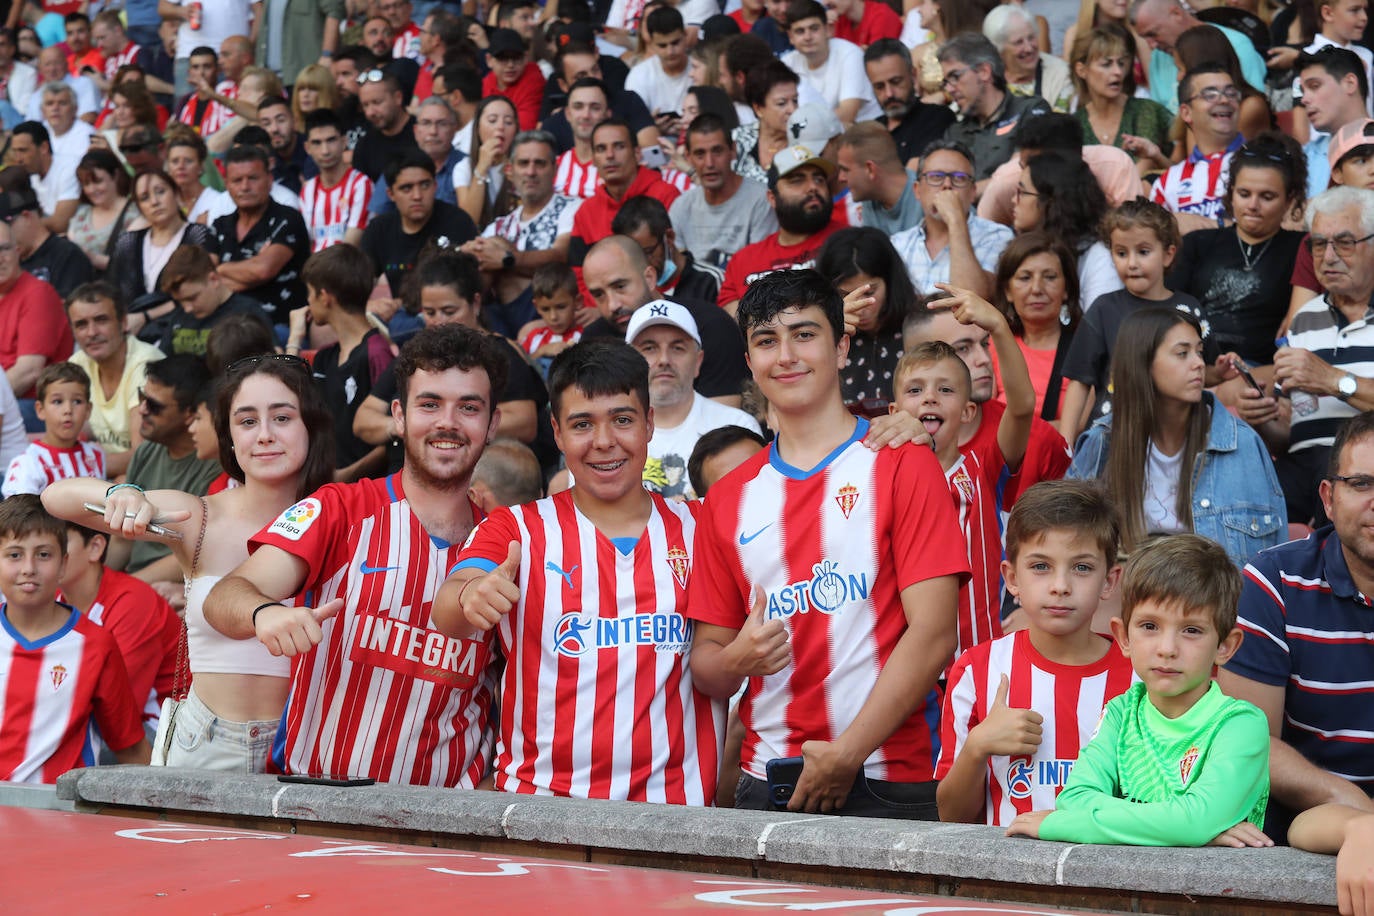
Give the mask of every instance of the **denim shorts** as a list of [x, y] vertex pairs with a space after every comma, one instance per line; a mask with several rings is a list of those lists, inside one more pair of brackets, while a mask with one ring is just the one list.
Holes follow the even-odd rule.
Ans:
[[166, 766], [248, 773], [262, 773], [279, 724], [277, 720], [237, 722], [216, 716], [198, 697], [193, 687], [186, 700], [177, 705], [171, 728], [172, 732]]

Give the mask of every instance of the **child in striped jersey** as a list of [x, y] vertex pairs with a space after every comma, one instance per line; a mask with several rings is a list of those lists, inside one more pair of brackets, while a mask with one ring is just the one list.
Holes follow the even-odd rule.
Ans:
[[1081, 843], [1169, 846], [1272, 846], [1272, 842], [1261, 830], [1269, 792], [1269, 727], [1264, 713], [1248, 702], [1225, 696], [1212, 678], [1213, 669], [1231, 658], [1244, 637], [1236, 622], [1241, 577], [1219, 544], [1191, 533], [1158, 538], [1135, 550], [1124, 575], [1121, 616], [1110, 621], [1114, 637], [1141, 680], [1108, 704], [1096, 733], [1082, 751], [1055, 809], [1018, 814], [1006, 834]]
[[105, 477], [105, 458], [103, 450], [97, 442], [81, 442], [81, 434], [92, 413], [90, 379], [84, 369], [70, 361], [45, 366], [36, 383], [35, 412], [44, 425], [44, 433], [11, 461], [0, 494], [6, 497], [21, 493], [38, 494], [51, 482], [71, 477]]
[[1118, 514], [1099, 485], [1076, 481], [1044, 481], [1029, 488], [1018, 501], [1007, 524], [1007, 559], [1001, 566], [1009, 590], [1020, 602], [1028, 628], [981, 644], [964, 653], [951, 669], [943, 709], [937, 799], [941, 820], [1006, 826], [1017, 814], [1051, 807], [1109, 700], [1126, 690], [1134, 680], [1130, 662], [1090, 626], [1100, 603], [1111, 594], [1121, 574], [1116, 562], [1120, 523]]

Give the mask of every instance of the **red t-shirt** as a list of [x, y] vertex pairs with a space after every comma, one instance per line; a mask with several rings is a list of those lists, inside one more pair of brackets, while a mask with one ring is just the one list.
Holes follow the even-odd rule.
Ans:
[[[64, 361], [73, 353], [74, 341], [59, 295], [51, 285], [23, 271], [14, 286], [0, 297], [0, 368], [11, 369], [20, 355], [42, 355], [49, 364]], [[17, 398], [33, 398], [35, 393], [30, 390], [13, 392]]]
[[502, 89], [498, 87], [495, 72], [489, 72], [483, 80], [482, 87], [483, 97], [502, 94], [515, 105], [521, 130], [531, 130], [537, 127], [546, 81], [537, 63], [529, 62], [515, 83]]
[[821, 231], [794, 245], [780, 245], [776, 232], [759, 241], [741, 248], [729, 261], [717, 300], [718, 305], [723, 307], [741, 298], [750, 283], [764, 274], [781, 269], [800, 269], [813, 267], [820, 249], [829, 236], [846, 225], [845, 220], [832, 217], [831, 222]]
[[847, 40], [864, 48], [882, 38], [900, 38], [903, 28], [902, 20], [889, 6], [879, 0], [864, 0], [862, 18], [857, 25], [846, 16], [839, 16], [833, 26], [833, 37]]
[[[1020, 469], [1000, 484], [1001, 492], [1000, 502], [1002, 511], [1009, 512], [1020, 494], [1038, 481], [1062, 479], [1072, 459], [1071, 451], [1062, 436], [1053, 425], [1036, 416], [1032, 421], [1028, 444]], [[997, 438], [998, 427], [1006, 408], [1005, 403], [993, 400], [983, 403], [982, 421], [973, 438], [959, 448], [962, 454], [977, 453], [982, 462], [994, 461], [1005, 468]]]
[[117, 570], [106, 568], [102, 574], [99, 589], [93, 604], [85, 612], [87, 617], [107, 630], [115, 640], [124, 661], [133, 699], [138, 708], [146, 711], [150, 705], [155, 712], [163, 692], [154, 688], [166, 667], [174, 672], [180, 621], [174, 609], [147, 583]]

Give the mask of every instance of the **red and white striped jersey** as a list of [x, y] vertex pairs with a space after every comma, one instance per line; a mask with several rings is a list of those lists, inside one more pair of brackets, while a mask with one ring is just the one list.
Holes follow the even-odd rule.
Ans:
[[142, 48], [132, 41], [128, 41], [123, 49], [118, 54], [105, 58], [104, 77], [107, 81], [114, 79], [120, 67], [135, 63]]
[[685, 613], [697, 505], [669, 502], [656, 495], [647, 528], [628, 556], [576, 509], [571, 492], [511, 509], [499, 509], [472, 534], [458, 565], [492, 569], [505, 559], [512, 540], [521, 543], [520, 604], [497, 628], [506, 663], [502, 682], [495, 787], [510, 792], [697, 805], [713, 803], [725, 720], [725, 707], [693, 688], [689, 667], [692, 626]]
[[98, 591], [90, 607], [83, 610], [86, 617], [103, 628], [114, 638], [124, 664], [135, 706], [142, 710], [146, 719], [150, 713], [156, 718], [160, 702], [157, 686], [160, 676], [175, 666], [175, 654], [182, 623], [175, 610], [148, 584], [120, 571], [106, 568], [101, 573]]
[[551, 343], [577, 343], [581, 338], [584, 329], [579, 325], [575, 325], [564, 332], [557, 332], [546, 326], [539, 327], [531, 331], [521, 342], [521, 346], [527, 354], [534, 355], [541, 347]]
[[396, 35], [393, 45], [392, 54], [395, 59], [408, 58], [418, 62], [422, 60], [423, 56], [420, 51], [420, 43], [421, 29], [413, 22], [408, 22], [403, 30]]
[[979, 643], [1001, 636], [1001, 565], [1003, 551], [997, 503], [997, 484], [1005, 463], [995, 467], [982, 463], [977, 453], [961, 453], [955, 464], [944, 473], [965, 542], [972, 576], [960, 591], [956, 657]]
[[[192, 127], [200, 135], [207, 138], [223, 127], [234, 115], [233, 111], [216, 100], [201, 101], [193, 91], [185, 99], [177, 117], [180, 122]], [[216, 86], [216, 91], [228, 98], [236, 98], [238, 89], [237, 84], [227, 81], [223, 81]]]
[[72, 448], [59, 448], [34, 440], [11, 461], [0, 494], [6, 497], [17, 494], [40, 494], [51, 482], [74, 477], [105, 478], [105, 460], [103, 450], [98, 443], [82, 441]]
[[110, 634], [72, 608], [69, 620], [53, 634], [31, 643], [15, 631], [0, 605], [0, 779], [28, 783], [52, 783], [67, 770], [95, 764], [92, 725], [96, 725], [105, 744], [118, 751], [130, 748], [144, 737], [138, 706], [134, 703], [120, 652]]
[[1082, 748], [1092, 738], [1107, 703], [1130, 687], [1136, 679], [1129, 660], [1110, 643], [1101, 659], [1089, 665], [1073, 666], [1049, 661], [1035, 649], [1026, 629], [981, 644], [961, 656], [950, 671], [942, 717], [940, 762], [935, 778], [944, 779], [962, 749], [970, 731], [987, 718], [1003, 674], [1009, 678], [1007, 705], [1012, 708], [1032, 709], [1043, 715], [1042, 741], [1035, 755], [993, 756], [987, 760], [984, 812], [988, 825], [1006, 826], [1021, 812], [1052, 809]]
[[554, 186], [555, 192], [582, 199], [592, 198], [600, 182], [597, 170], [593, 162], [583, 162], [576, 157], [575, 149], [568, 149], [558, 158]]
[[1227, 177], [1231, 155], [1243, 144], [1244, 138], [1239, 136], [1226, 151], [1204, 156], [1196, 149], [1183, 161], [1173, 165], [1153, 183], [1150, 199], [1173, 212], [1197, 214], [1213, 220], [1223, 213]]
[[363, 229], [367, 224], [369, 202], [373, 191], [373, 183], [366, 175], [350, 167], [345, 172], [337, 184], [329, 187], [322, 186], [322, 177], [318, 175], [305, 181], [301, 194], [301, 211], [309, 229], [312, 242], [312, 251], [319, 251], [342, 242], [347, 230], [352, 228]]
[[665, 166], [659, 170], [661, 178], [670, 185], [676, 188], [681, 192], [685, 192], [691, 188], [693, 184], [692, 179], [690, 174], [669, 166]]
[[[733, 629], [741, 629], [750, 612], [755, 587], [766, 593], [766, 618], [783, 620], [790, 634], [792, 657], [786, 668], [771, 676], [750, 678], [738, 711], [746, 732], [740, 763], [744, 772], [763, 780], [768, 759], [797, 756], [806, 740], [831, 741], [851, 725], [908, 624], [899, 592], [910, 585], [945, 575], [968, 578], [967, 558], [939, 465], [928, 448], [912, 446], [873, 452], [861, 444], [869, 424], [860, 418], [853, 436], [816, 467], [805, 471], [786, 464], [772, 444], [712, 487], [698, 524], [689, 613], [696, 620]], [[865, 760], [864, 774], [873, 779], [901, 782], [930, 781], [937, 755], [933, 693]], [[916, 613], [930, 613], [953, 617], [953, 608], [917, 608]]]
[[250, 550], [272, 544], [309, 564], [303, 601], [313, 607], [340, 596], [347, 602], [341, 612], [322, 625], [323, 639], [311, 652], [293, 658], [291, 685], [282, 727], [273, 750], [273, 763], [284, 773], [375, 778], [379, 782], [471, 788], [484, 776], [490, 753], [490, 719], [494, 677], [488, 665], [491, 638], [452, 639], [431, 628], [430, 609], [434, 596], [456, 558], [459, 546], [437, 541], [413, 514], [399, 475], [325, 487], [292, 506], [249, 541]]

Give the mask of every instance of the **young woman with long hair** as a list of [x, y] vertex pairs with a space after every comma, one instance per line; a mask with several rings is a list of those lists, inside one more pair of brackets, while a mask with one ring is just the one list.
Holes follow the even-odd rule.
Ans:
[[[144, 491], [129, 484], [108, 488], [106, 481], [75, 477], [47, 487], [42, 499], [52, 514], [126, 538], [159, 540], [170, 545], [187, 581], [186, 624], [190, 692], [159, 736], [171, 730], [166, 745], [166, 765], [248, 772], [262, 772], [288, 694], [289, 660], [275, 657], [257, 640], [229, 640], [206, 624], [202, 603], [212, 587], [248, 557], [248, 540], [292, 506], [331, 480], [333, 469], [333, 423], [307, 364], [298, 358], [270, 353], [239, 360], [228, 367], [214, 399], [214, 422], [224, 468], [240, 485], [204, 498], [177, 490]], [[149, 530], [154, 523], [174, 533], [172, 540]], [[86, 510], [87, 503], [104, 507], [103, 517]]]
[[1151, 307], [1135, 312], [1121, 325], [1112, 368], [1113, 409], [1080, 436], [1067, 478], [1102, 480], [1122, 513], [1122, 552], [1130, 553], [1151, 533], [1191, 532], [1221, 543], [1236, 566], [1243, 566], [1254, 553], [1287, 539], [1287, 516], [1283, 494], [1266, 446], [1253, 430], [1226, 410], [1203, 386], [1205, 366], [1199, 325], [1191, 315], [1177, 310]]

